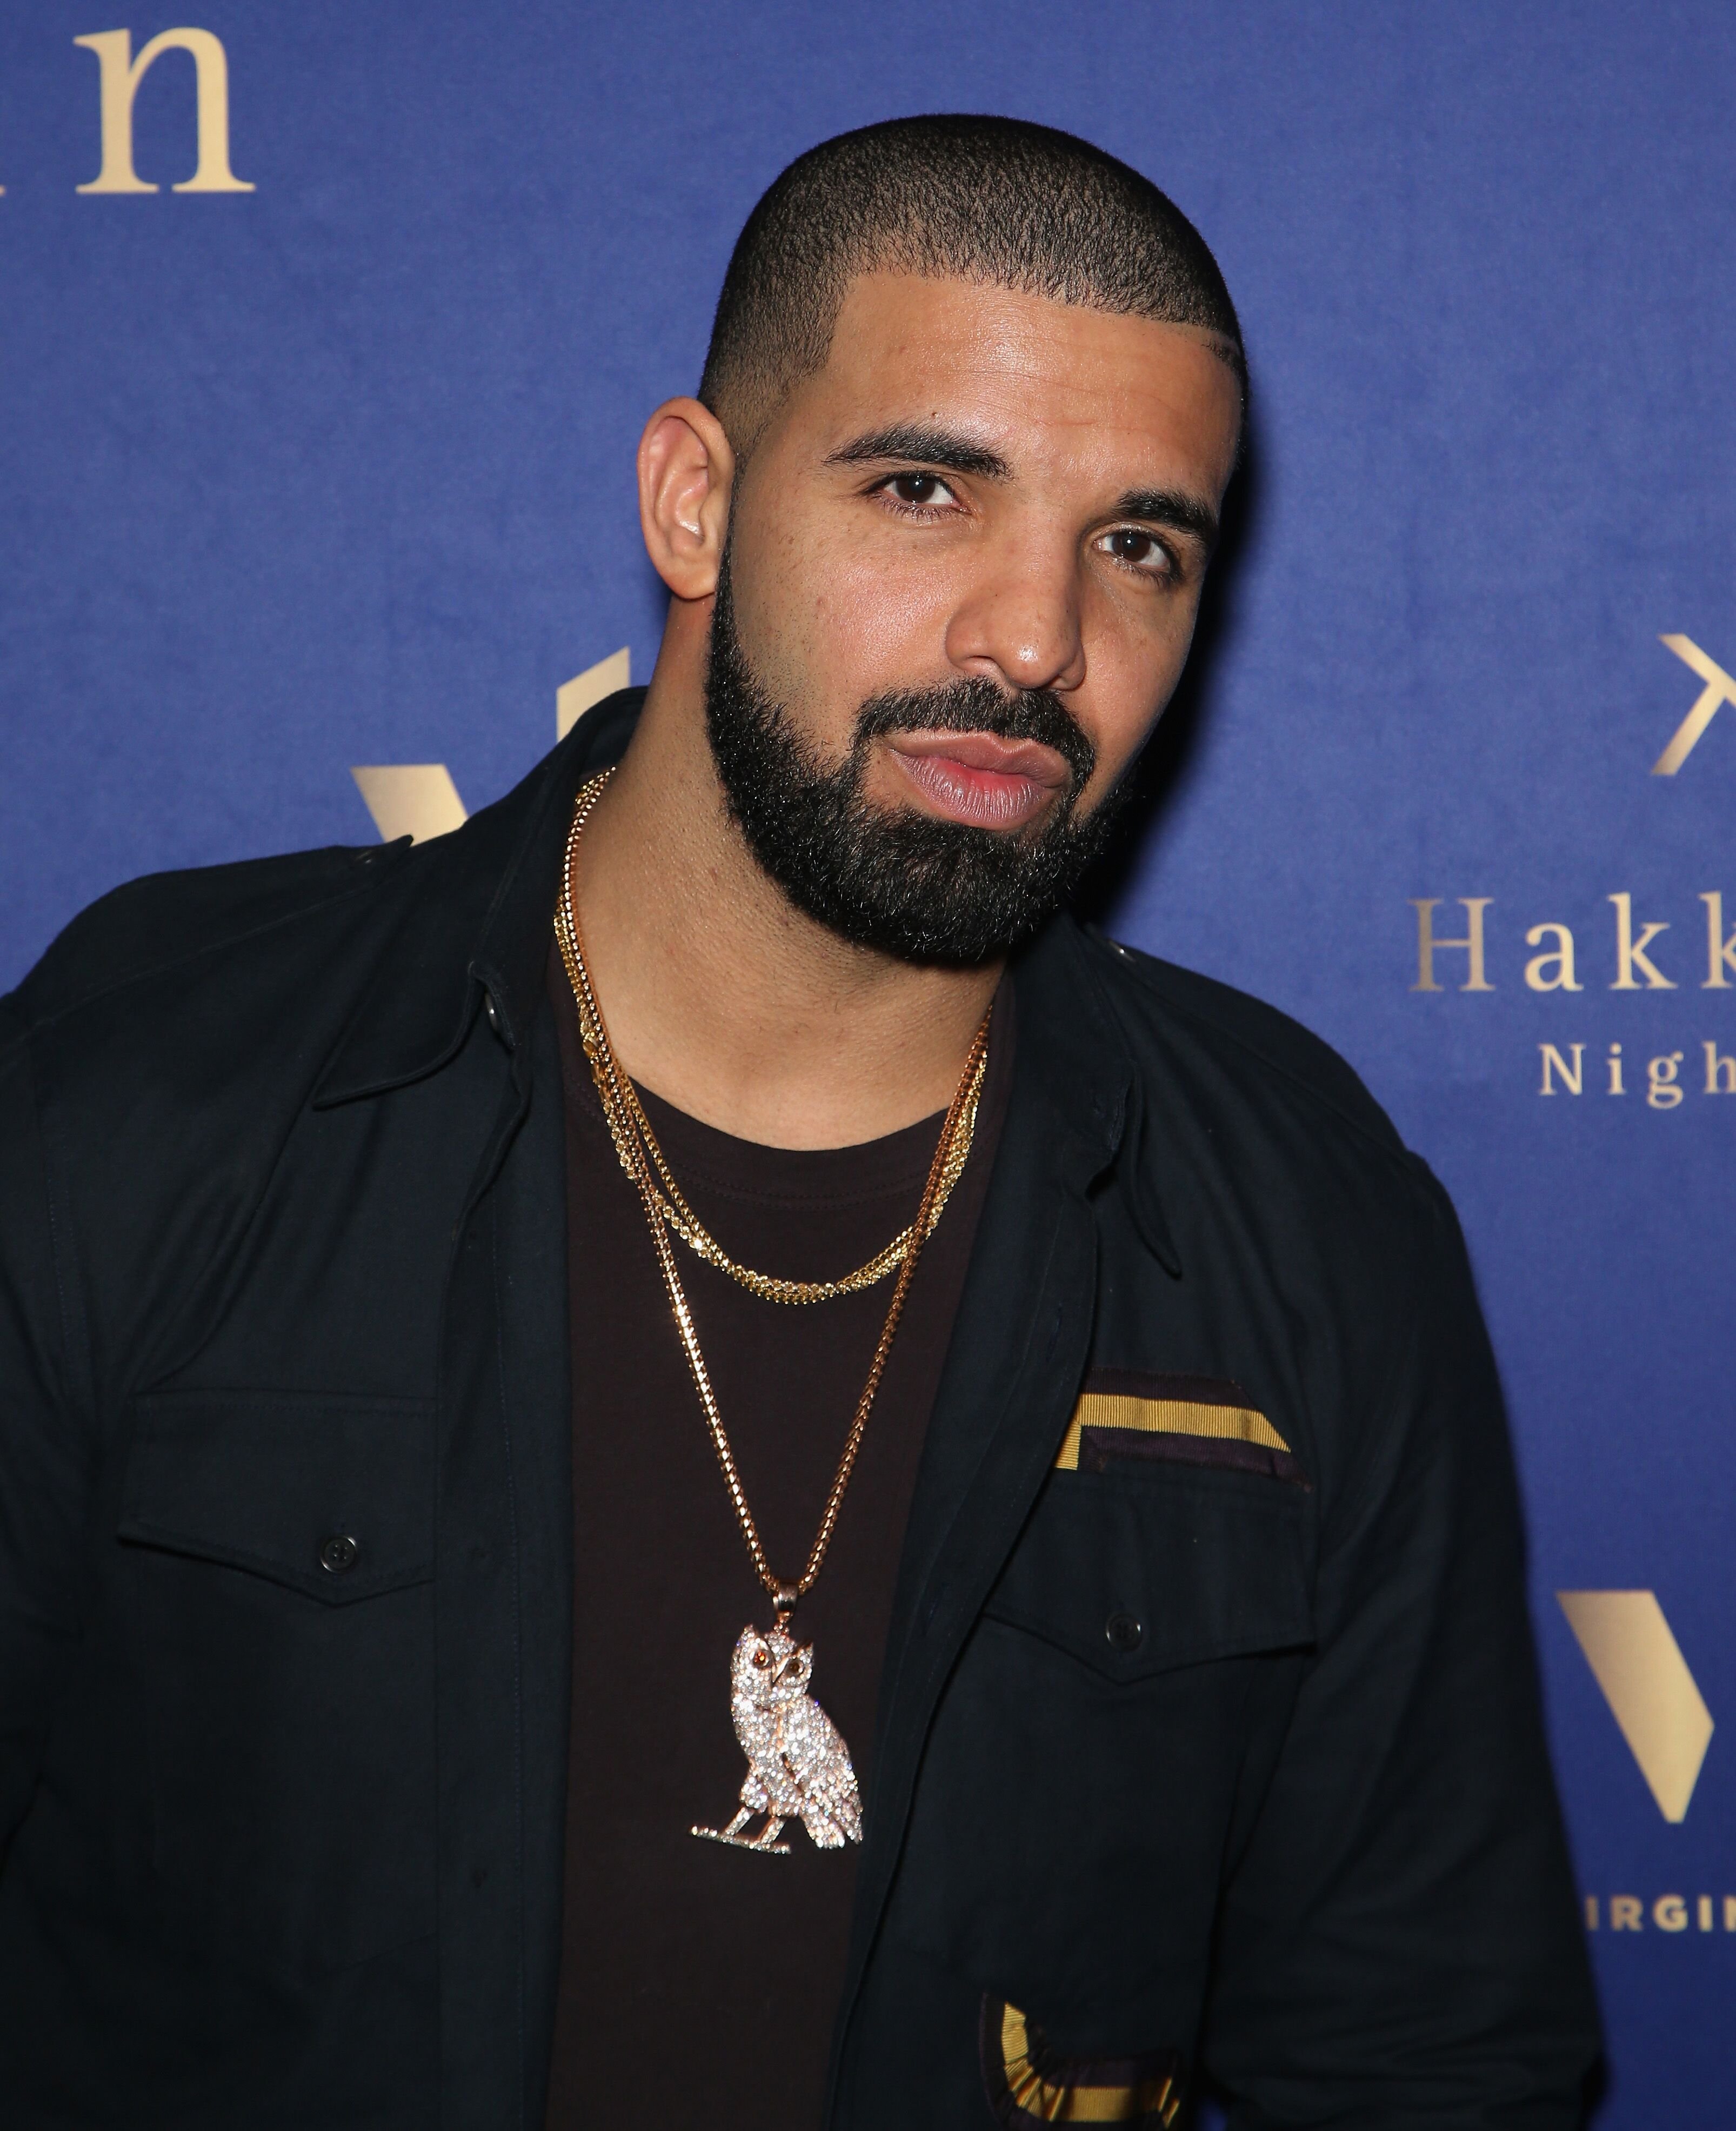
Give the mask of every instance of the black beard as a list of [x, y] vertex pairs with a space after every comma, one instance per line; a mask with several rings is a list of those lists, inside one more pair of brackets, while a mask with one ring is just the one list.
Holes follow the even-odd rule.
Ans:
[[[1076, 803], [1095, 766], [1096, 749], [1051, 690], [1007, 693], [986, 678], [969, 678], [931, 690], [886, 693], [862, 705], [847, 759], [833, 771], [817, 764], [786, 713], [752, 673], [736, 633], [726, 553], [712, 622], [705, 694], [708, 741], [729, 807], [757, 860], [798, 908], [849, 941], [913, 962], [960, 966], [982, 963], [1024, 941], [1066, 900], [1105, 844], [1120, 790], [1079, 821]], [[1053, 749], [1069, 767], [1069, 786], [1040, 828], [1029, 836], [955, 822], [903, 809], [888, 812], [869, 803], [862, 790], [869, 750], [878, 736], [919, 729], [988, 732], [1008, 740], [1032, 740]]]

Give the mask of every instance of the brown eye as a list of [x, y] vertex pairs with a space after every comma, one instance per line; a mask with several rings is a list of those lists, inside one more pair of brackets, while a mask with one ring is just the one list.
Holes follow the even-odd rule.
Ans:
[[933, 504], [943, 492], [943, 486], [937, 476], [921, 473], [909, 473], [894, 476], [890, 485], [894, 493], [900, 502], [916, 507], [924, 507]]
[[764, 1669], [768, 1664], [769, 1660], [767, 1654], [763, 1649], [755, 1652], [753, 1662], [756, 1668]]
[[1151, 534], [1133, 529], [1119, 529], [1110, 536], [1110, 552], [1119, 560], [1134, 565], [1141, 565], [1151, 560], [1159, 552], [1157, 543]]

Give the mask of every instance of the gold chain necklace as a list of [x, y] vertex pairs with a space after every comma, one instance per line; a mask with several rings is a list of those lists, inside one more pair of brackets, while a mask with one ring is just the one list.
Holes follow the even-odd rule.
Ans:
[[[676, 1325], [736, 1516], [758, 1578], [772, 1598], [774, 1622], [769, 1631], [744, 1629], [731, 1659], [731, 1711], [749, 1766], [736, 1818], [725, 1829], [692, 1828], [695, 1835], [770, 1854], [789, 1854], [777, 1838], [785, 1819], [799, 1817], [818, 1846], [834, 1847], [861, 1838], [861, 1800], [843, 1739], [807, 1689], [812, 1674], [813, 1646], [798, 1645], [787, 1631], [790, 1615], [818, 1578], [859, 1452], [923, 1244], [967, 1157], [986, 1061], [988, 1015], [979, 1027], [939, 1137], [916, 1218], [899, 1239], [898, 1278], [806, 1565], [795, 1583], [783, 1582], [771, 1569], [744, 1490], [700, 1346], [669, 1239], [680, 1218], [657, 1184], [674, 1187], [628, 1079], [616, 1061], [583, 956], [574, 896], [576, 864], [582, 832], [611, 772], [606, 771], [583, 787], [576, 803], [555, 917], [556, 934], [579, 1016], [582, 1042], [620, 1160], [638, 1189]], [[839, 1292], [856, 1291], [838, 1283], [767, 1283], [788, 1288], [832, 1286]], [[741, 1833], [751, 1819], [764, 1815], [764, 1827], [751, 1840]]]
[[[931, 1204], [874, 1257], [856, 1270], [831, 1281], [804, 1281], [770, 1276], [740, 1264], [711, 1235], [687, 1202], [671, 1173], [630, 1077], [616, 1075], [611, 1092], [599, 1091], [621, 1168], [636, 1181], [635, 1147], [655, 1170], [659, 1220], [699, 1257], [761, 1299], [792, 1305], [819, 1303], [861, 1291], [880, 1282], [902, 1264], [919, 1230], [923, 1241], [937, 1225], [970, 1154], [986, 1060], [985, 1049], [966, 1070], [957, 1131], [942, 1137], [938, 1185]], [[611, 772], [604, 772], [581, 792], [567, 846], [567, 890], [560, 911], [576, 940], [578, 929], [572, 916], [571, 887], [575, 857], [585, 822]], [[564, 935], [560, 944], [581, 1008], [582, 1030], [587, 1006], [573, 969], [583, 970], [582, 956], [570, 955]], [[602, 1050], [607, 1054], [607, 1035], [602, 1037]]]
[[[700, 1257], [761, 1299], [792, 1305], [822, 1302], [864, 1291], [877, 1284], [901, 1265], [915, 1235], [915, 1223], [902, 1230], [879, 1253], [855, 1271], [832, 1281], [803, 1281], [766, 1275], [741, 1265], [727, 1253], [694, 1215], [672, 1176], [630, 1079], [625, 1085], [629, 1120], [621, 1126], [611, 1112], [609, 1122], [623, 1168], [633, 1174], [631, 1161], [623, 1142], [636, 1135], [655, 1170], [660, 1187], [659, 1211], [664, 1224]], [[974, 1082], [968, 1089], [959, 1133], [948, 1148], [923, 1239], [937, 1225], [970, 1154], [981, 1089], [981, 1061]]]

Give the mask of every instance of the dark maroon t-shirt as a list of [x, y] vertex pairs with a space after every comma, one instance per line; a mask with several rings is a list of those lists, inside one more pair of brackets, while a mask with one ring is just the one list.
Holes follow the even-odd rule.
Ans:
[[[722, 1827], [735, 1816], [746, 1765], [729, 1712], [730, 1655], [743, 1626], [770, 1621], [689, 1376], [636, 1190], [620, 1166], [582, 1049], [566, 975], [555, 956], [549, 972], [565, 1080], [575, 1530], [575, 1623], [562, 1961], [547, 2124], [550, 2131], [607, 2125], [705, 2124], [713, 2131], [799, 2131], [818, 2123], [845, 1959], [857, 1852], [818, 1850], [798, 1822], [784, 1827], [789, 1856], [755, 1855], [693, 1837], [692, 1824]], [[989, 1061], [971, 1156], [918, 1267], [823, 1571], [793, 1623], [814, 1654], [811, 1693], [844, 1736], [867, 1809], [872, 1805], [870, 1752], [897, 1569], [917, 1469], [1010, 1085], [1011, 985], [1003, 984], [991, 1026]], [[850, 1298], [794, 1308], [755, 1297], [675, 1242], [678, 1264], [741, 1475], [774, 1573], [794, 1582], [803, 1566], [890, 1298], [892, 1278]], [[713, 1130], [640, 1091], [672, 1173], [700, 1219], [739, 1262], [778, 1276], [832, 1278], [869, 1259], [914, 1216], [938, 1134], [938, 1117], [864, 1146], [815, 1152], [766, 1148]]]

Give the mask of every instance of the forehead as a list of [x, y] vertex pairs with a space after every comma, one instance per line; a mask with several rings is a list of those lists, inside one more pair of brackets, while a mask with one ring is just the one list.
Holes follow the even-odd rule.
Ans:
[[912, 419], [969, 427], [1019, 472], [1063, 464], [1120, 481], [1135, 472], [1188, 472], [1201, 486], [1221, 490], [1231, 468], [1240, 418], [1240, 389], [1203, 329], [1092, 310], [992, 284], [878, 271], [854, 279], [842, 304], [826, 366], [794, 390], [783, 412], [823, 453], [866, 429]]

